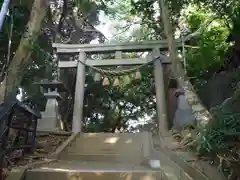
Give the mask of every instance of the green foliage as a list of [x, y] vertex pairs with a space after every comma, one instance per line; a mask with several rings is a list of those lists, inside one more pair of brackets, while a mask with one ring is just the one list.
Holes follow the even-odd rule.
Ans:
[[212, 74], [217, 71], [222, 64], [223, 63], [224, 53], [226, 50], [228, 46], [228, 44], [224, 43], [225, 40], [228, 34], [227, 33], [226, 29], [214, 28], [213, 27], [210, 31], [203, 33], [196, 45], [200, 48], [192, 49], [188, 49], [186, 57], [187, 61], [187, 65], [188, 71], [189, 76], [199, 78], [200, 75], [201, 77], [202, 72], [207, 72], [208, 70]]
[[232, 32], [232, 34], [233, 38], [238, 39], [240, 39], [240, 34], [239, 36], [240, 28], [240, 4], [239, 7], [238, 7], [235, 9], [231, 18], [233, 23]]
[[106, 130], [110, 131], [117, 126], [121, 126], [125, 127], [127, 122], [130, 120], [137, 120], [142, 117], [146, 114], [150, 115], [155, 114], [155, 109], [154, 96], [155, 88], [153, 80], [152, 72], [153, 70], [151, 66], [141, 69], [142, 80], [135, 80], [134, 78], [135, 74], [129, 75], [131, 81], [128, 85], [124, 83], [124, 77], [119, 78], [120, 82], [120, 86], [116, 87], [112, 86], [115, 77], [109, 77], [110, 85], [105, 87], [102, 86], [102, 82], [93, 82], [93, 74], [89, 72], [90, 73], [87, 77], [87, 87], [85, 93], [85, 106], [84, 111], [86, 122], [86, 130], [89, 131], [100, 132], [98, 131]]
[[[212, 22], [211, 25], [206, 28], [202, 33], [200, 37], [195, 40], [191, 40], [189, 44], [197, 48], [187, 48], [186, 53], [186, 61], [188, 76], [196, 78], [195, 85], [199, 87], [203, 85], [201, 81], [205, 81], [211, 77], [214, 73], [220, 69], [220, 67], [223, 63], [224, 59], [224, 55], [226, 51], [229, 46], [225, 41], [229, 33], [229, 29], [225, 25], [223, 21], [218, 19]], [[214, 15], [206, 11], [206, 9], [202, 9], [197, 6], [195, 6], [186, 11], [185, 15], [184, 15], [189, 28], [191, 31], [195, 31], [200, 28], [200, 25], [205, 21]]]
[[239, 7], [240, 4], [239, 1], [235, 0], [220, 0], [222, 1], [216, 0], [193, 0], [194, 3], [199, 5], [200, 6], [204, 7], [202, 8], [210, 9], [216, 14], [220, 17], [224, 19], [226, 18], [227, 19], [232, 16], [233, 11], [234, 13], [235, 8]]
[[[240, 141], [240, 115], [239, 111], [240, 101], [240, 93], [238, 92], [235, 97], [230, 98], [227, 102], [220, 106], [216, 108], [212, 111], [213, 119], [214, 119], [210, 126], [205, 129], [202, 129], [200, 138], [198, 141], [198, 150], [200, 154], [213, 154], [221, 152], [228, 150], [228, 143]], [[238, 83], [240, 80], [239, 76], [240, 77], [238, 72]]]
[[199, 6], [193, 5], [191, 6], [189, 6], [184, 12], [183, 16], [186, 20], [186, 22], [188, 25], [189, 30], [192, 32], [196, 31], [203, 22], [210, 18], [212, 14], [207, 11], [207, 9], [200, 8]]
[[[187, 49], [186, 56], [188, 76], [197, 78], [193, 81], [195, 86], [196, 90], [203, 88], [208, 79], [213, 76], [214, 73], [218, 71], [223, 63], [227, 49], [229, 48], [229, 44], [225, 42], [230, 32], [228, 24], [226, 24], [226, 19], [232, 19], [231, 21], [227, 21], [229, 23], [234, 23], [234, 19], [231, 12], [221, 17], [217, 20], [213, 21], [211, 25], [202, 33], [200, 37], [193, 41], [190, 41], [190, 44], [199, 48]], [[215, 154], [227, 150], [229, 141], [238, 141], [240, 136], [240, 117], [239, 110], [240, 100], [239, 96], [232, 98], [227, 102], [211, 111], [213, 116], [213, 122], [211, 122], [211, 125], [206, 128], [202, 129], [200, 127], [200, 137], [197, 142], [197, 149], [200, 154], [204, 155]], [[192, 8], [184, 15], [191, 31], [198, 29], [200, 24], [207, 19], [214, 15], [210, 10], [205, 7], [200, 5]], [[232, 87], [234, 89], [236, 85], [240, 80], [239, 71], [231, 74], [236, 77], [231, 78], [233, 83]], [[218, 88], [225, 88], [223, 87], [215, 87]], [[210, 8], [214, 8], [211, 5]], [[235, 32], [239, 32], [238, 30]]]

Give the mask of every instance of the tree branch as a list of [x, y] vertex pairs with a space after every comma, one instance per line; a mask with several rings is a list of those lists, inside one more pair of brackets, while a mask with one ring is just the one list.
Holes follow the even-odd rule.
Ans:
[[204, 22], [203, 25], [201, 25], [199, 29], [192, 33], [188, 35], [183, 38], [183, 42], [185, 42], [193, 38], [198, 37], [200, 36], [203, 31], [204, 30], [208, 27], [206, 26], [209, 26], [213, 21], [217, 19], [217, 17], [212, 17], [212, 18]]
[[[98, 34], [108, 40], [106, 36], [101, 32], [98, 30], [91, 24], [87, 21], [87, 17], [86, 17], [79, 19], [78, 16], [77, 11], [78, 13], [77, 9], [75, 9], [73, 12], [73, 22], [75, 26], [79, 29], [84, 32], [94, 32]], [[84, 23], [85, 23], [92, 29], [85, 28], [87, 29], [83, 28]], [[78, 7], [74, 7], [76, 8]]]

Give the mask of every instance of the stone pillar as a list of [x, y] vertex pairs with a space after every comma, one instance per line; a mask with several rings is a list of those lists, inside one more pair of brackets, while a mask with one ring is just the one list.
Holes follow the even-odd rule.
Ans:
[[[77, 133], [82, 131], [83, 114], [84, 98], [85, 80], [85, 65], [81, 64], [83, 63], [78, 62], [76, 79], [75, 94], [74, 104], [73, 117], [72, 128], [72, 132]], [[86, 60], [86, 53], [82, 51], [79, 54], [79, 61], [85, 62]]]
[[61, 100], [61, 97], [58, 91], [61, 87], [61, 90], [63, 86], [60, 82], [56, 81], [43, 81], [39, 83], [36, 83], [40, 85], [47, 100], [45, 111], [41, 112], [42, 114], [42, 119], [38, 121], [38, 125], [37, 130], [40, 131], [55, 131], [59, 129], [60, 129], [60, 116], [58, 108], [58, 101]]
[[[168, 131], [167, 115], [166, 106], [165, 89], [164, 84], [163, 69], [162, 64], [160, 60], [156, 60], [154, 63], [154, 76], [155, 80], [156, 96], [156, 107], [158, 122], [159, 129], [159, 133], [164, 136]], [[155, 58], [159, 56], [160, 54], [160, 53], [159, 49], [154, 49], [152, 53], [152, 57], [150, 58]]]

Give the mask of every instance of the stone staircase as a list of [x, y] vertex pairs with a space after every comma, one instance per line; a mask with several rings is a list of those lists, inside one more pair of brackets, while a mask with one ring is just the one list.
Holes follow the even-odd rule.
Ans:
[[165, 180], [164, 175], [161, 170], [153, 170], [150, 168], [146, 168], [142, 166], [132, 166], [125, 163], [119, 163], [115, 164], [111, 163], [95, 162], [86, 162], [72, 161], [74, 162], [66, 161], [59, 161], [54, 163], [48, 164], [45, 168], [45, 166], [33, 169], [27, 173], [25, 180], [50, 180], [54, 179], [61, 180], [94, 180], [92, 179], [101, 180], [127, 180], [125, 179], [138, 180], [144, 179], [153, 180]]
[[[56, 153], [49, 157], [56, 160], [33, 167], [26, 170], [24, 180], [48, 180], [52, 179], [63, 180], [108, 180], [166, 180], [168, 179], [175, 180], [179, 179], [173, 174], [175, 173], [172, 169], [171, 164], [165, 165], [165, 162], [162, 162], [161, 157], [154, 155], [154, 151], [152, 147], [152, 137], [151, 133], [143, 132], [145, 133], [122, 133], [118, 134], [108, 133], [84, 133], [71, 136], [68, 141], [63, 146], [59, 148]], [[149, 162], [149, 160], [159, 160], [161, 167], [153, 167]], [[8, 180], [16, 180], [21, 178], [12, 178], [9, 176]], [[161, 168], [162, 164], [165, 169]]]
[[[108, 133], [90, 133], [74, 134], [67, 140], [46, 160], [35, 164], [31, 164], [25, 167], [19, 167], [12, 170], [7, 179], [8, 180], [50, 180], [54, 179], [61, 180], [137, 180], [222, 180], [220, 174], [206, 164], [204, 165], [205, 169], [203, 170], [198, 169], [191, 166], [191, 162], [195, 162], [196, 159], [187, 152], [173, 151], [174, 144], [170, 137], [160, 138], [157, 136], [152, 136], [152, 133], [144, 132], [140, 133], [122, 133], [118, 134]], [[158, 166], [154, 165], [154, 162], [159, 162]], [[210, 178], [209, 174], [213, 174], [214, 178]]]

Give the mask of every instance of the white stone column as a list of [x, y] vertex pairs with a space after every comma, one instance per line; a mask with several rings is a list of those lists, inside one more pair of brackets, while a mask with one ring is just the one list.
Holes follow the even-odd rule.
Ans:
[[[77, 133], [82, 131], [83, 114], [84, 98], [85, 80], [85, 65], [81, 64], [83, 63], [78, 62], [76, 79], [75, 94], [74, 104], [73, 117], [72, 128], [72, 132]], [[86, 53], [82, 51], [80, 51], [79, 56], [79, 61], [86, 62]]]
[[[159, 129], [159, 133], [164, 136], [168, 131], [167, 115], [165, 91], [164, 84], [163, 69], [162, 64], [160, 60], [156, 60], [154, 63], [154, 76], [155, 80], [156, 98], [156, 108], [158, 121]], [[152, 55], [152, 59], [153, 58], [159, 57], [160, 53], [159, 49], [153, 49]]]

